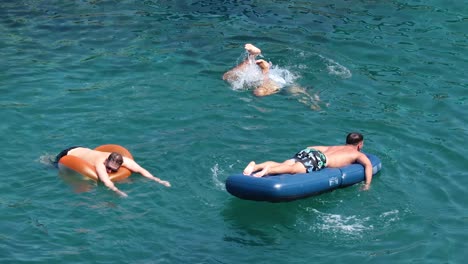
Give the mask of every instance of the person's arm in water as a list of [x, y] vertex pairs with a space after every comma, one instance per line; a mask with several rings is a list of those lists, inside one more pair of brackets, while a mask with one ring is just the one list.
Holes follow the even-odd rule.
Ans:
[[154, 176], [148, 171], [142, 167], [137, 163], [133, 160], [125, 157], [123, 157], [124, 161], [122, 165], [130, 170], [134, 172], [139, 173], [143, 176], [150, 179], [155, 181], [167, 187], [169, 187], [171, 186], [169, 182], [167, 181], [162, 180]]
[[129, 196], [125, 193], [119, 190], [110, 179], [105, 166], [104, 163], [103, 161], [99, 162], [95, 165], [96, 171], [98, 175], [100, 181], [101, 181], [110, 189], [115, 192], [124, 197], [125, 197]]
[[371, 182], [373, 177], [372, 172], [373, 170], [372, 165], [370, 161], [366, 155], [362, 153], [359, 153], [357, 158], [356, 161], [364, 166], [365, 172], [365, 184], [363, 188], [363, 190], [368, 190], [370, 187]]

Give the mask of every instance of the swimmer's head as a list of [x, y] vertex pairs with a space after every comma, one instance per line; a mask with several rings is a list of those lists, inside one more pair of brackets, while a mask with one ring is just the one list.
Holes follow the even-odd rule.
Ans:
[[105, 166], [108, 173], [113, 172], [117, 172], [123, 162], [123, 158], [121, 154], [114, 152], [112, 152], [107, 159], [105, 163]]
[[363, 139], [364, 141], [363, 135], [359, 133], [353, 132], [354, 133], [349, 133], [346, 138], [346, 144], [353, 145], [353, 146], [357, 146], [358, 151], [360, 151], [362, 149], [363, 145]]

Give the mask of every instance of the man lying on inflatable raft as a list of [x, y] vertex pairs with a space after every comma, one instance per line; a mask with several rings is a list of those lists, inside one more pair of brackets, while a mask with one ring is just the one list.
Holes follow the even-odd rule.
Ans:
[[139, 173], [143, 176], [159, 183], [167, 187], [170, 187], [170, 183], [153, 176], [153, 175], [134, 161], [132, 156], [128, 150], [118, 145], [109, 144], [100, 146], [93, 150], [88, 148], [76, 146], [68, 148], [59, 153], [56, 158], [55, 163], [58, 168], [62, 169], [63, 166], [69, 169], [71, 169], [89, 178], [102, 181], [106, 186], [120, 195], [126, 197], [127, 195], [116, 187], [113, 182], [127, 178], [133, 172]]
[[[373, 175], [379, 171], [381, 167], [380, 160], [375, 156], [360, 152], [364, 144], [363, 134], [358, 133], [349, 133], [346, 138], [346, 145], [332, 146], [311, 146], [299, 152], [292, 158], [280, 163], [272, 161], [268, 161], [258, 164], [252, 161], [245, 168], [242, 175], [232, 175], [227, 179], [226, 188], [231, 194], [240, 198], [265, 201], [283, 201], [292, 200], [309, 196], [340, 187], [347, 186], [365, 180], [364, 190], [369, 190]], [[275, 177], [267, 177], [261, 181], [254, 179], [275, 174]], [[254, 177], [245, 177], [250, 175]]]

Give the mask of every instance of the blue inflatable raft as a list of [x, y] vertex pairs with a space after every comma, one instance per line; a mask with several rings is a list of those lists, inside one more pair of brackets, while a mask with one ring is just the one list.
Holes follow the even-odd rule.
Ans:
[[[261, 177], [261, 178], [239, 174], [229, 176], [226, 182], [226, 189], [232, 195], [242, 199], [258, 201], [281, 202], [290, 201], [308, 197], [339, 188], [346, 187], [360, 182], [365, 179], [364, 168], [361, 164], [352, 164], [341, 168], [326, 168], [315, 172], [300, 174], [285, 174]], [[372, 163], [373, 169], [373, 175], [379, 172], [382, 166], [379, 158], [374, 155], [366, 154]]]

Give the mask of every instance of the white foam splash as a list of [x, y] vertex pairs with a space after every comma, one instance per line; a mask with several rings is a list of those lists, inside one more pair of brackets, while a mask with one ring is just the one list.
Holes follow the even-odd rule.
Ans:
[[53, 161], [55, 160], [56, 155], [50, 154], [43, 154], [45, 155], [41, 155], [38, 160], [41, 164], [48, 165], [53, 165]]
[[211, 168], [212, 174], [212, 179], [216, 187], [221, 190], [224, 190], [225, 186], [223, 182], [219, 180], [219, 174], [223, 172], [223, 171], [219, 169], [219, 165], [217, 164], [216, 164]]
[[333, 60], [325, 57], [321, 55], [318, 56], [324, 61], [328, 71], [330, 75], [335, 75], [344, 79], [350, 78], [353, 76], [352, 75], [351, 71], [342, 65], [337, 62], [336, 62]]
[[386, 220], [387, 223], [389, 223], [397, 221], [400, 219], [399, 216], [399, 210], [395, 210], [397, 209], [391, 211], [382, 213], [379, 217], [385, 220]]
[[360, 218], [354, 215], [350, 216], [346, 216], [337, 214], [329, 214], [320, 212], [314, 209], [312, 210], [318, 214], [318, 218], [323, 222], [315, 227], [323, 231], [330, 231], [334, 233], [353, 235], [358, 235], [365, 231], [373, 229], [373, 225], [367, 224], [371, 219], [368, 217]]
[[292, 85], [297, 78], [297, 76], [288, 70], [275, 65], [273, 65], [270, 70], [269, 73], [269, 78], [275, 82], [282, 88], [286, 86]]
[[258, 86], [261, 82], [263, 77], [260, 69], [256, 64], [252, 63], [250, 63], [247, 67], [242, 70], [240, 70], [236, 71], [236, 79], [230, 82], [233, 89], [236, 90], [242, 90]]
[[[258, 87], [262, 83], [263, 79], [263, 74], [259, 66], [255, 64], [255, 60], [250, 60], [250, 62], [244, 69], [236, 71], [236, 76], [235, 80], [231, 80], [230, 83], [233, 90], [241, 90], [250, 89]], [[280, 67], [276, 65], [272, 65], [269, 72], [269, 78], [277, 83], [280, 88], [293, 84], [294, 80], [297, 79], [297, 76], [288, 70]]]

